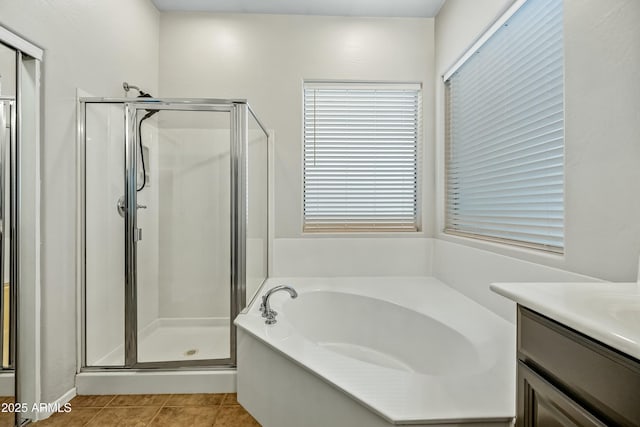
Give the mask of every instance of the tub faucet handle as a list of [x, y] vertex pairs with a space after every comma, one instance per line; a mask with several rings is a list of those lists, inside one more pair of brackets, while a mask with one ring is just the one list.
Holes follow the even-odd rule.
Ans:
[[276, 320], [277, 312], [269, 307], [269, 299], [273, 293], [280, 291], [284, 291], [288, 292], [291, 298], [297, 298], [298, 294], [292, 287], [283, 285], [279, 285], [268, 290], [262, 297], [262, 302], [259, 309], [262, 313], [262, 317], [266, 318], [265, 323], [269, 325], [275, 324], [277, 322]]

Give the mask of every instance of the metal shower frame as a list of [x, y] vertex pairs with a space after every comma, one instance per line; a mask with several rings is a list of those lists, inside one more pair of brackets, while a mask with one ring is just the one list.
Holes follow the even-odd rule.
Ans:
[[[137, 206], [136, 176], [137, 166], [137, 111], [142, 110], [158, 110], [226, 112], [230, 114], [231, 175], [230, 179], [231, 205], [231, 302], [231, 319], [235, 318], [246, 305], [246, 254], [247, 208], [248, 126], [250, 113], [269, 141], [269, 132], [244, 99], [124, 98], [79, 97], [77, 122], [80, 190], [78, 203], [80, 207], [80, 233], [79, 246], [81, 289], [81, 369], [85, 371], [100, 370], [173, 369], [234, 368], [236, 361], [236, 327], [230, 324], [230, 357], [226, 359], [190, 360], [154, 362], [137, 362], [137, 329], [137, 209], [129, 209], [130, 206]], [[86, 366], [86, 359], [86, 151], [86, 104], [122, 104], [125, 117], [124, 123], [125, 157], [124, 173], [125, 191], [124, 199], [125, 215], [125, 358], [123, 366]]]

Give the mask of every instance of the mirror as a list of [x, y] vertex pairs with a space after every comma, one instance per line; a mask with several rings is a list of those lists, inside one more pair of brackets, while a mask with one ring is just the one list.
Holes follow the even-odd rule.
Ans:
[[1, 353], [0, 374], [0, 426], [14, 425], [14, 415], [12, 409], [14, 401], [15, 334], [16, 330], [15, 311], [15, 293], [11, 277], [11, 258], [10, 225], [11, 187], [12, 183], [10, 163], [11, 155], [11, 145], [15, 112], [16, 78], [16, 64], [17, 56], [16, 51], [0, 43], [0, 279], [0, 355]]

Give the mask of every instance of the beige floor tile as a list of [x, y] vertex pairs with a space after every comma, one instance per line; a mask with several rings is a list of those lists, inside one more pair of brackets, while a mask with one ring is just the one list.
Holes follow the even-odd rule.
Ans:
[[96, 427], [143, 427], [149, 424], [153, 418], [158, 412], [161, 407], [146, 406], [144, 407], [107, 407], [101, 410], [91, 421], [87, 426]]
[[150, 425], [152, 427], [212, 427], [216, 418], [218, 411], [218, 407], [210, 406], [192, 406], [188, 407], [163, 407]]
[[225, 396], [225, 394], [173, 394], [168, 399], [164, 406], [216, 406], [220, 404]]
[[260, 425], [241, 405], [237, 405], [233, 406], [220, 406], [220, 412], [213, 427], [260, 427]]
[[224, 399], [222, 403], [224, 405], [237, 405], [239, 404], [237, 400], [237, 394], [235, 393], [230, 393], [226, 394]]
[[70, 401], [72, 408], [85, 407], [103, 407], [113, 400], [116, 395], [78, 395]]
[[[160, 427], [236, 427], [256, 427], [260, 426], [255, 419], [238, 404], [236, 393], [227, 394], [200, 394], [144, 395], [92, 396], [78, 396], [72, 400], [72, 409], [70, 413], [58, 413], [43, 421], [35, 424], [39, 427], [78, 427], [88, 425], [94, 427], [141, 427], [145, 426]], [[12, 414], [0, 414], [0, 427], [10, 427], [12, 423]]]
[[50, 417], [42, 421], [35, 423], [38, 427], [80, 427], [85, 425], [95, 416], [100, 412], [101, 408], [77, 408], [72, 410], [68, 413], [55, 413]]
[[132, 394], [130, 395], [118, 395], [107, 405], [110, 407], [141, 406], [161, 406], [165, 404], [170, 395], [168, 394]]
[[13, 427], [14, 425], [15, 414], [11, 412], [1, 412], [0, 415], [0, 427]]

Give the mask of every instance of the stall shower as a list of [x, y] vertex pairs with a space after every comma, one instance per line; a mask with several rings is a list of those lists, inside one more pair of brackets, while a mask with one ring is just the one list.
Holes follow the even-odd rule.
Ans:
[[248, 303], [268, 274], [268, 133], [245, 100], [211, 99], [159, 99], [125, 82], [125, 91], [137, 90], [137, 97], [113, 98], [80, 98], [78, 106], [78, 139], [81, 224], [82, 342], [82, 369], [131, 368], [234, 367], [236, 358], [234, 318]]

